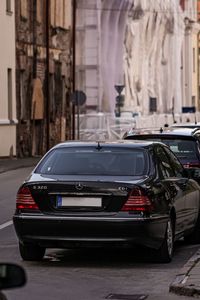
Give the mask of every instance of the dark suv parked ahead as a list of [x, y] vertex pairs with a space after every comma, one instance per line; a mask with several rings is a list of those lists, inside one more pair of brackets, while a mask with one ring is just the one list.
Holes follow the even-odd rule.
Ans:
[[189, 123], [176, 123], [170, 126], [169, 128], [171, 129], [186, 128], [192, 128], [190, 129], [200, 128], [200, 122], [193, 123], [187, 122]]
[[[124, 135], [124, 139], [133, 140], [150, 140], [163, 142], [163, 143], [168, 145], [170, 148], [176, 155], [182, 163], [185, 168], [200, 168], [200, 129], [196, 128], [175, 128], [177, 129], [172, 129], [164, 131], [161, 130], [156, 132], [156, 131], [151, 132], [150, 130], [140, 130], [136, 131], [128, 132]], [[200, 184], [200, 179], [198, 181]]]

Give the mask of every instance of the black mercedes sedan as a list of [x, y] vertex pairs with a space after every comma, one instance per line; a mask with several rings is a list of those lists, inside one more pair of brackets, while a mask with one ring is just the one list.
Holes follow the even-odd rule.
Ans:
[[14, 226], [19, 240], [19, 248], [21, 256], [24, 260], [41, 260], [45, 253], [45, 248], [110, 247], [126, 246], [128, 247], [140, 245], [151, 248], [160, 262], [171, 262], [175, 240], [183, 237], [191, 242], [200, 242], [200, 187], [188, 174], [171, 150], [163, 143], [148, 141], [123, 141], [114, 142], [66, 142], [53, 147], [42, 159], [25, 182], [19, 188], [16, 199], [16, 211], [13, 217]]

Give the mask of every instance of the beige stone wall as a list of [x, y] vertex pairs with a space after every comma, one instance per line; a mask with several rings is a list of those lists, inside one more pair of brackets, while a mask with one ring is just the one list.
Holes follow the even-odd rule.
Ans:
[[9, 126], [11, 125], [2, 125], [4, 126], [0, 126], [0, 141], [2, 141], [0, 147], [0, 157], [16, 156], [16, 127], [15, 125]]
[[[8, 156], [12, 153], [16, 154], [16, 122], [17, 124], [16, 115], [16, 100], [15, 77], [15, 13], [15, 1], [11, 0], [11, 4], [10, 8], [6, 7], [6, 1], [0, 1], [0, 39], [1, 43], [0, 50], [0, 62], [1, 66], [0, 71], [0, 141], [3, 141], [0, 146], [0, 156]], [[8, 81], [8, 77], [11, 79]]]
[[[47, 44], [46, 37], [46, 1], [41, 0], [37, 0], [37, 7], [33, 6], [36, 1], [22, 0], [15, 0], [16, 6], [16, 72], [17, 76], [16, 83], [18, 115], [17, 146], [17, 156], [41, 155], [45, 153], [47, 142], [47, 135], [46, 116], [48, 112], [50, 127], [50, 147], [64, 139], [69, 139], [71, 127], [71, 110], [69, 94], [72, 86], [71, 79], [72, 66], [71, 45], [71, 39], [72, 35], [71, 31], [72, 13], [71, 0], [49, 0], [49, 17], [50, 21], [49, 32], [49, 95], [47, 100], [46, 69], [47, 65], [46, 58], [47, 53], [46, 48]], [[48, 99], [49, 112], [46, 111], [46, 105]], [[61, 119], [65, 117], [65, 122]]]

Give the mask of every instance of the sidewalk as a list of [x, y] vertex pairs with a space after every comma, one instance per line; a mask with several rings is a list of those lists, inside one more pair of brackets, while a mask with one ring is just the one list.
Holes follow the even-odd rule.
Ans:
[[180, 269], [175, 279], [172, 283], [169, 288], [169, 291], [179, 295], [198, 297], [200, 296], [200, 248], [195, 254], [195, 255], [190, 258], [188, 262], [184, 265], [182, 269]]
[[[200, 296], [200, 249], [199, 249], [194, 256], [192, 256], [189, 260], [178, 273], [175, 278], [173, 282], [170, 284], [169, 289], [170, 292], [180, 295], [190, 296], [197, 297], [195, 296]], [[36, 166], [40, 159], [40, 157], [32, 157], [28, 158], [24, 158], [0, 159], [0, 173], [2, 173], [7, 171], [14, 170], [19, 168], [32, 167]]]
[[0, 173], [6, 172], [6, 171], [18, 169], [18, 168], [33, 167], [38, 163], [41, 157], [29, 157], [27, 158], [6, 158], [0, 159]]

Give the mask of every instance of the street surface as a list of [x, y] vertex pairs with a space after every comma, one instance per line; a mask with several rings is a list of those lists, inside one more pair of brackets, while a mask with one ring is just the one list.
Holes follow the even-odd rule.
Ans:
[[12, 223], [12, 217], [15, 207], [15, 195], [20, 184], [30, 172], [31, 168], [26, 168], [0, 174], [0, 262], [13, 262], [22, 265], [27, 272], [28, 282], [26, 286], [22, 288], [10, 290], [5, 292], [9, 300], [17, 299], [24, 300], [56, 300], [89, 300], [112, 299], [136, 300], [136, 295], [146, 295], [148, 300], [166, 299], [175, 300], [182, 300], [191, 299], [190, 297], [178, 296], [168, 292], [170, 283], [173, 281], [178, 271], [197, 250], [198, 246], [185, 245], [183, 240], [176, 244], [175, 253], [172, 263], [168, 264], [160, 264], [153, 262], [146, 250], [100, 250], [96, 249], [90, 250], [73, 250], [51, 249], [47, 250], [45, 258], [42, 262], [23, 262], [18, 251], [18, 243]]

